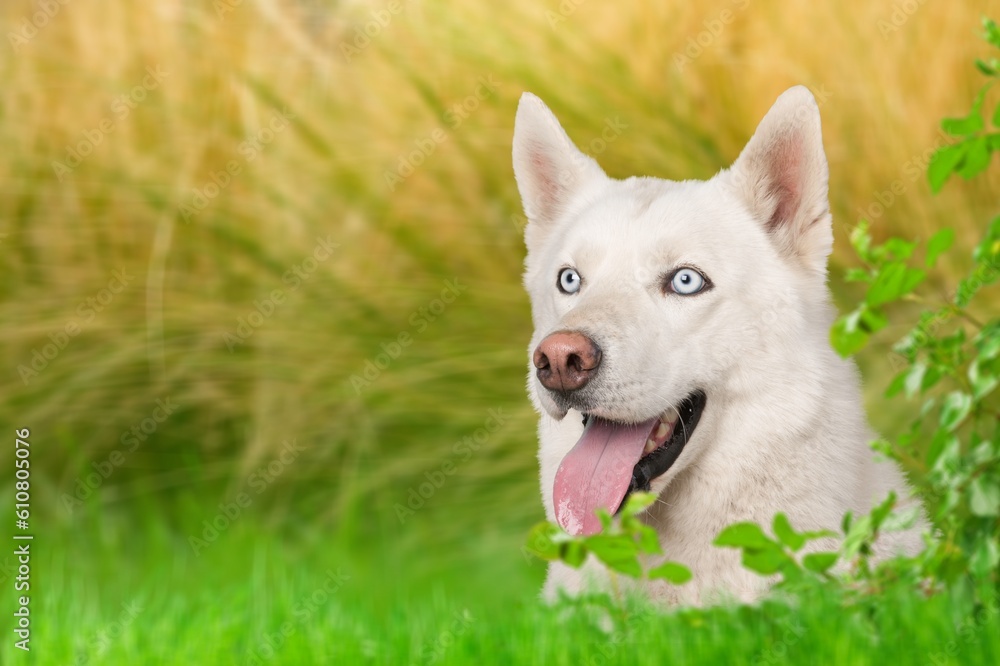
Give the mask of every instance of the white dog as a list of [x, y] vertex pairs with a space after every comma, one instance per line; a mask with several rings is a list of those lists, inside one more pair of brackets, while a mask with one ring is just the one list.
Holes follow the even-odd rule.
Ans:
[[[658, 531], [666, 557], [689, 566], [695, 579], [682, 587], [650, 582], [647, 592], [669, 603], [703, 603], [724, 594], [750, 601], [767, 588], [765, 579], [741, 567], [738, 551], [711, 546], [721, 529], [740, 520], [769, 526], [775, 513], [785, 511], [796, 529], [837, 529], [846, 510], [863, 513], [894, 489], [902, 499], [910, 496], [902, 474], [891, 464], [874, 458], [854, 364], [838, 357], [827, 342], [834, 314], [826, 286], [826, 261], [833, 245], [826, 164], [818, 108], [809, 90], [796, 86], [780, 96], [734, 164], [709, 180], [673, 182], [645, 176], [616, 181], [574, 146], [552, 113], [538, 98], [526, 92], [519, 103], [513, 145], [514, 171], [528, 221], [524, 283], [530, 295], [535, 330], [529, 349], [529, 392], [540, 415], [540, 477], [546, 515], [572, 533], [594, 533], [600, 526], [593, 513], [599, 506], [614, 512], [632, 489], [650, 490], [660, 497], [643, 518]], [[603, 573], [591, 562], [579, 571], [558, 563], [551, 565], [545, 593], [577, 592], [589, 580], [600, 587]], [[880, 539], [880, 553], [920, 549], [919, 526]]]

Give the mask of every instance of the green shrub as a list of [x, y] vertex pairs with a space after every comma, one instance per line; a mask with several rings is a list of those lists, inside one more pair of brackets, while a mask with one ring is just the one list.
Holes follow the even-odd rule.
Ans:
[[[877, 441], [876, 448], [899, 463], [917, 464], [918, 484], [936, 534], [916, 563], [925, 580], [945, 586], [974, 584], [997, 588], [1000, 557], [1000, 407], [995, 390], [1000, 383], [1000, 318], [977, 303], [979, 292], [1000, 279], [1000, 215], [987, 224], [983, 236], [973, 250], [970, 271], [946, 297], [934, 296], [926, 285], [927, 273], [955, 239], [952, 229], [943, 229], [928, 239], [922, 263], [912, 257], [917, 244], [895, 237], [875, 246], [865, 223], [852, 232], [851, 242], [866, 268], [849, 271], [848, 278], [868, 284], [865, 296], [857, 308], [837, 321], [831, 335], [834, 346], [844, 355], [855, 352], [889, 323], [889, 307], [903, 300], [921, 304], [917, 322], [893, 347], [893, 359], [899, 370], [884, 393], [888, 399], [904, 399], [921, 405], [908, 429], [893, 438]], [[993, 151], [1000, 150], [1000, 131], [990, 131], [984, 118], [984, 105], [994, 80], [981, 87], [967, 117], [945, 119], [940, 126], [957, 141], [938, 150], [929, 162], [928, 177], [932, 190], [938, 192], [953, 173], [969, 180], [989, 167]], [[984, 18], [985, 39], [1000, 50], [1000, 31], [994, 21]], [[1000, 61], [976, 61], [980, 71], [993, 80], [1000, 76]], [[1000, 130], [1000, 103], [991, 114], [990, 125]]]

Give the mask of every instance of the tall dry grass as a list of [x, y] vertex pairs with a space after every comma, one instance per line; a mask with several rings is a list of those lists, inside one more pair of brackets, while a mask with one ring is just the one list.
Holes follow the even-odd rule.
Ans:
[[[529, 308], [520, 288], [519, 208], [509, 158], [513, 114], [519, 94], [528, 89], [547, 99], [578, 143], [601, 150], [599, 160], [611, 175], [651, 174], [669, 178], [707, 177], [734, 158], [771, 102], [787, 86], [804, 82], [820, 94], [835, 213], [837, 263], [849, 260], [845, 232], [894, 180], [904, 191], [876, 221], [876, 234], [921, 237], [950, 224], [967, 247], [995, 206], [996, 176], [931, 197], [918, 165], [936, 143], [939, 118], [962, 113], [981, 81], [969, 64], [979, 52], [979, 14], [1000, 8], [997, 3], [924, 3], [890, 32], [893, 3], [728, 2], [690, 3], [510, 2], [313, 3], [266, 0], [238, 3], [145, 2], [63, 4], [27, 42], [13, 39], [39, 5], [10, 1], [0, 9], [8, 43], [0, 60], [0, 156], [3, 292], [4, 422], [31, 427], [40, 437], [40, 479], [56, 498], [120, 443], [121, 434], [151, 415], [157, 398], [169, 397], [180, 407], [101, 489], [99, 502], [128, 503], [179, 488], [216, 486], [232, 492], [287, 439], [296, 438], [308, 452], [269, 493], [278, 506], [297, 506], [318, 518], [349, 520], [351, 506], [376, 506], [394, 521], [391, 509], [423, 475], [451, 458], [453, 442], [484, 424], [488, 408], [504, 408], [510, 419], [457, 474], [446, 494], [448, 506], [520, 519], [534, 508], [533, 417], [522, 394]], [[17, 369], [71, 321], [82, 329], [38, 375], [23, 381]], [[357, 392], [350, 379], [403, 331], [414, 340], [370, 385]], [[276, 288], [287, 298], [253, 334], [230, 352], [226, 337]], [[91, 322], [78, 315], [78, 305], [99, 295], [119, 268], [135, 277]], [[433, 302], [449, 278], [468, 288], [422, 331], [410, 317]], [[293, 290], [286, 276], [328, 235], [339, 247]], [[409, 177], [389, 188], [386, 174], [428, 139], [435, 147]], [[54, 166], [97, 130], [102, 140], [61, 180]], [[202, 210], [188, 216], [198, 197], [232, 161], [240, 168]], [[142, 85], [149, 67], [168, 73], [124, 114], [119, 97]], [[607, 119], [620, 119], [628, 128], [607, 147], [593, 143]], [[354, 40], [383, 11], [369, 44]], [[877, 380], [887, 364], [875, 355], [866, 360]], [[463, 101], [472, 111], [458, 121], [449, 112]], [[259, 138], [253, 160], [245, 142]], [[483, 93], [483, 76], [497, 86]]]

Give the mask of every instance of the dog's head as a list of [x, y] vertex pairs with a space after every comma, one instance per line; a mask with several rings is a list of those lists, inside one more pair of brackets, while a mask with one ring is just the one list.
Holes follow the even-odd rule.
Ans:
[[556, 478], [556, 512], [566, 529], [594, 531], [593, 509], [601, 505], [614, 511], [630, 489], [661, 491], [694, 456], [700, 440], [694, 430], [703, 413], [711, 414], [714, 393], [746, 389], [746, 371], [786, 351], [794, 340], [826, 329], [808, 325], [817, 306], [826, 305], [826, 261], [833, 242], [827, 192], [828, 173], [817, 105], [809, 90], [796, 86], [780, 96], [734, 164], [708, 181], [673, 182], [654, 178], [613, 179], [575, 147], [550, 110], [535, 96], [525, 93], [518, 107], [513, 148], [514, 169], [528, 223], [525, 234], [528, 251], [524, 281], [531, 298], [535, 333], [530, 346], [530, 390], [537, 405], [556, 420], [572, 409], [584, 413], [588, 426], [576, 447], [566, 456]]

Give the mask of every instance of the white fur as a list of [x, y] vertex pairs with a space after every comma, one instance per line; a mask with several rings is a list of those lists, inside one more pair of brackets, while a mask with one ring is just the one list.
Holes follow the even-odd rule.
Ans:
[[[645, 177], [613, 180], [575, 147], [547, 107], [535, 95], [523, 94], [517, 113], [513, 152], [515, 174], [527, 217], [524, 284], [531, 297], [534, 328], [528, 357], [544, 337], [558, 330], [581, 330], [597, 341], [604, 354], [599, 376], [589, 385], [584, 410], [615, 421], [638, 422], [659, 415], [699, 387], [709, 399], [694, 435], [672, 469], [652, 483], [660, 499], [644, 517], [658, 531], [666, 557], [690, 566], [695, 580], [681, 587], [647, 583], [649, 594], [671, 603], [703, 603], [724, 594], [752, 600], [766, 588], [766, 580], [742, 568], [737, 551], [710, 545], [722, 527], [744, 519], [768, 526], [777, 511], [786, 511], [797, 530], [837, 529], [845, 511], [866, 512], [892, 488], [904, 499], [910, 495], [902, 475], [892, 464], [877, 461], [868, 444], [874, 438], [864, 415], [856, 367], [831, 350], [827, 335], [835, 314], [826, 288], [826, 262], [833, 243], [827, 193], [828, 174], [817, 105], [807, 89], [796, 86], [779, 98], [733, 166], [707, 181], [675, 182]], [[556, 401], [539, 383], [529, 362], [528, 390], [539, 413], [541, 490], [547, 518], [554, 521], [552, 494], [556, 469], [582, 434], [581, 411]], [[663, 275], [680, 265], [695, 266], [710, 278], [714, 288], [689, 298], [662, 292]], [[552, 564], [545, 590], [550, 598], [558, 588], [573, 593], [590, 577], [601, 586], [604, 573], [589, 562], [583, 572]], [[919, 549], [919, 527], [881, 539], [881, 552]], [[568, 296], [557, 289], [557, 273], [563, 266], [575, 266], [583, 280], [579, 292]]]

